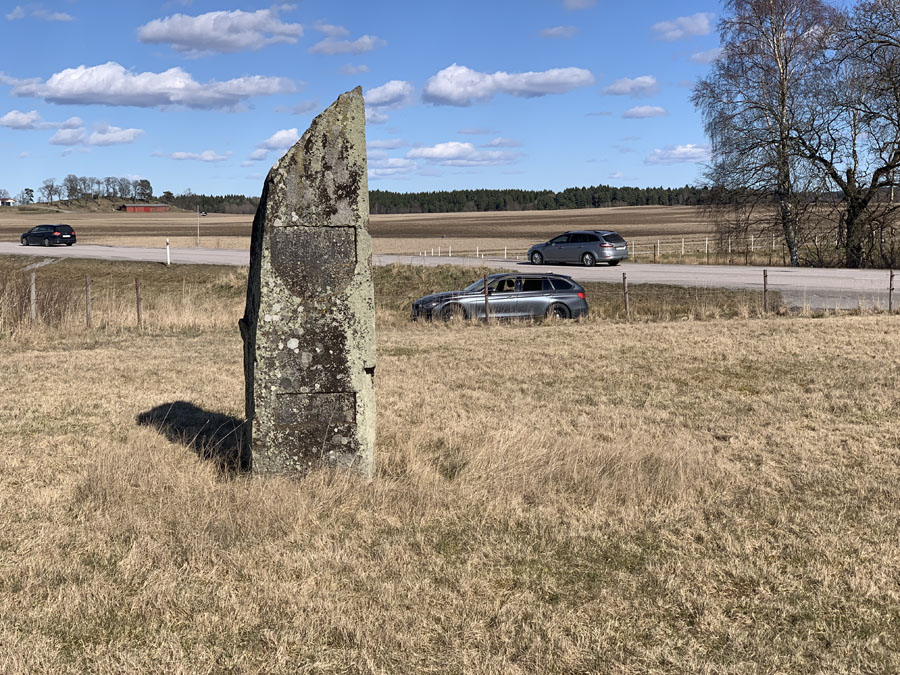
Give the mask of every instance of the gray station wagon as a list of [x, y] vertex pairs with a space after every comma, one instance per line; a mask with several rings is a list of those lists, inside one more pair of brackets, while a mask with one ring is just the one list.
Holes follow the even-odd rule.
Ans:
[[[521, 273], [488, 275], [488, 310], [491, 318], [528, 318], [543, 317], [576, 318], [587, 314], [588, 307], [583, 288], [568, 276], [556, 274]], [[437, 319], [448, 320], [456, 317], [470, 319], [483, 319], [485, 315], [484, 279], [480, 279], [463, 290], [437, 293], [416, 300], [412, 307], [412, 319]]]
[[550, 263], [580, 263], [589, 267], [599, 262], [605, 262], [612, 266], [617, 265], [619, 261], [628, 257], [627, 243], [617, 232], [601, 230], [583, 230], [566, 232], [544, 243], [534, 245], [529, 249], [528, 258], [535, 265]]

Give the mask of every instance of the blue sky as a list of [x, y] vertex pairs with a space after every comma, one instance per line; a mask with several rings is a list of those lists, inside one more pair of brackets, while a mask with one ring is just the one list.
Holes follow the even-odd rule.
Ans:
[[294, 4], [224, 3], [201, 0], [132, 3], [64, 0], [17, 4], [6, 1], [0, 14], [0, 185], [13, 195], [52, 176], [59, 181], [66, 175], [147, 177], [156, 191], [259, 194], [266, 171], [319, 113], [343, 91], [362, 85], [367, 101], [370, 188], [405, 191], [481, 188], [559, 189], [582, 185], [680, 186], [698, 180], [709, 151], [699, 118], [689, 101], [691, 86], [717, 52], [717, 1], [509, 0], [457, 0], [453, 3], [394, 0], [375, 2], [302, 0]]

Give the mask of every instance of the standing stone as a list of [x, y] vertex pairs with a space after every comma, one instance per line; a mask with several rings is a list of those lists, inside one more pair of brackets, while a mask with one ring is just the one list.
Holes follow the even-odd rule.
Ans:
[[364, 104], [360, 87], [344, 94], [314, 120], [298, 142], [269, 171], [253, 223], [250, 266], [245, 314], [240, 323], [244, 346], [246, 424], [242, 452], [252, 454], [253, 470], [265, 472], [302, 473], [317, 465], [354, 466], [367, 477], [374, 474], [375, 422], [374, 372], [376, 359], [370, 237], [367, 230], [369, 215]]

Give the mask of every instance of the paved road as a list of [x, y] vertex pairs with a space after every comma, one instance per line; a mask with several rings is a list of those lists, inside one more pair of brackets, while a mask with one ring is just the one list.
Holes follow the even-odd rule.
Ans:
[[[376, 265], [403, 263], [427, 265], [449, 264], [531, 271], [551, 271], [567, 274], [580, 281], [607, 281], [620, 283], [625, 271], [631, 284], [647, 283], [668, 284], [692, 287], [712, 287], [761, 290], [763, 281], [763, 267], [647, 264], [625, 264], [612, 268], [601, 265], [591, 268], [576, 266], [544, 265], [537, 267], [527, 263], [495, 258], [486, 259], [384, 255], [375, 255], [373, 259]], [[886, 307], [889, 273], [885, 270], [860, 270], [768, 267], [769, 290], [780, 292], [788, 305], [797, 307], [824, 308]], [[99, 246], [77, 244], [72, 247], [23, 247], [18, 244], [0, 242], [0, 254], [29, 255], [59, 258], [71, 257], [113, 260], [166, 262], [165, 248]], [[248, 251], [222, 249], [172, 248], [171, 255], [172, 264], [249, 265]]]

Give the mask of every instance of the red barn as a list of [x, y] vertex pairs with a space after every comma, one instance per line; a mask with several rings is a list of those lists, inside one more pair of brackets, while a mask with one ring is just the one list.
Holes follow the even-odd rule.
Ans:
[[132, 213], [168, 212], [169, 208], [168, 204], [124, 204], [119, 206], [117, 210]]

